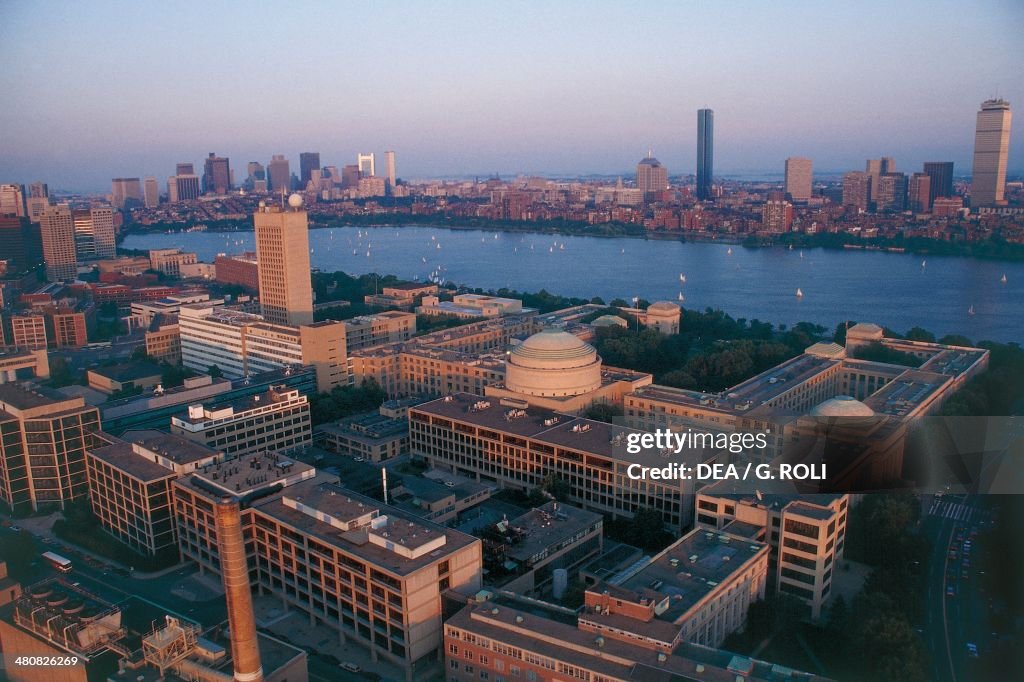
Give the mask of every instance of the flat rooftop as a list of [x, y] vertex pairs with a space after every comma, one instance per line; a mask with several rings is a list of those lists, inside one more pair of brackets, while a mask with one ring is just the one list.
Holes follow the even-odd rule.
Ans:
[[223, 460], [215, 464], [208, 464], [193, 473], [193, 477], [203, 482], [206, 489], [216, 489], [225, 495], [243, 496], [279, 484], [286, 487], [291, 484], [315, 476], [316, 472], [314, 467], [286, 456], [267, 452], [261, 452]]
[[61, 403], [84, 403], [80, 397], [69, 397], [49, 388], [35, 385], [25, 386], [13, 383], [2, 383], [0, 387], [0, 403], [4, 403], [18, 410], [28, 410], [39, 407]]
[[176, 464], [185, 465], [204, 460], [219, 454], [219, 451], [181, 436], [156, 430], [129, 430], [122, 435], [122, 439], [130, 443], [138, 443], [147, 449], [164, 457]]
[[154, 377], [161, 377], [162, 373], [162, 369], [158, 364], [147, 362], [135, 362], [131, 363], [122, 363], [109, 366], [90, 369], [89, 372], [109, 379], [114, 381], [121, 382]]
[[508, 522], [510, 526], [520, 531], [519, 541], [506, 549], [506, 556], [524, 563], [535, 555], [549, 548], [569, 540], [579, 533], [601, 522], [603, 517], [599, 514], [556, 502], [550, 502]]
[[741, 571], [768, 546], [764, 543], [720, 531], [695, 529], [658, 555], [640, 571], [620, 582], [618, 586], [639, 596], [650, 594], [670, 597], [670, 606], [659, 618], [674, 622], [707, 595], [734, 574]]
[[136, 453], [133, 449], [131, 443], [118, 443], [90, 450], [93, 456], [121, 471], [143, 482], [147, 483], [178, 475], [173, 471]]
[[919, 370], [907, 370], [868, 397], [863, 402], [874, 410], [876, 414], [882, 414], [901, 417], [914, 410], [922, 403], [926, 402], [954, 379], [949, 375]]
[[[422, 519], [415, 515], [356, 493], [331, 482], [333, 477], [319, 476], [302, 482], [268, 498], [255, 502], [253, 506], [257, 511], [320, 541], [399, 575], [408, 575], [436, 561], [440, 557], [478, 542], [476, 538]], [[371, 531], [364, 527], [354, 530], [346, 530], [286, 504], [285, 497], [332, 518], [345, 522], [369, 515], [377, 517], [387, 517], [385, 526]], [[386, 540], [396, 545], [413, 548], [444, 540], [443, 545], [414, 558], [409, 558], [370, 541], [369, 532], [382, 536], [386, 532]]]

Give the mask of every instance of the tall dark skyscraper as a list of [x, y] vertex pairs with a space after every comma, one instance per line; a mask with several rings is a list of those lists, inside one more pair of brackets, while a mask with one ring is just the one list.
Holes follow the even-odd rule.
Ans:
[[304, 152], [300, 154], [300, 188], [304, 190], [307, 184], [311, 179], [311, 171], [320, 169], [320, 156], [318, 152]]
[[928, 175], [930, 180], [929, 189], [929, 205], [934, 203], [935, 198], [940, 197], [953, 197], [953, 180], [954, 162], [925, 162], [923, 166], [923, 172]]
[[220, 195], [225, 194], [231, 189], [231, 176], [228, 158], [218, 157], [211, 152], [204, 163], [203, 188], [204, 192], [216, 194]]
[[714, 114], [712, 109], [699, 109], [698, 114], [697, 165], [696, 194], [698, 199], [705, 200], [712, 198], [713, 158], [713, 142]]

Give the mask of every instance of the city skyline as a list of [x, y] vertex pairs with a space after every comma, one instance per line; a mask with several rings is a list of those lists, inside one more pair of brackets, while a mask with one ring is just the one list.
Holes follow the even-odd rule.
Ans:
[[[283, 153], [297, 168], [300, 151], [318, 149], [323, 163], [340, 165], [360, 151], [397, 149], [402, 158], [401, 178], [525, 173], [567, 175], [624, 173], [651, 147], [673, 176], [696, 172], [695, 110], [712, 107], [717, 115], [716, 171], [723, 176], [747, 172], [780, 175], [787, 156], [807, 156], [822, 173], [858, 169], [866, 157], [893, 156], [904, 169], [937, 159], [954, 161], [960, 174], [970, 167], [978, 102], [998, 95], [1013, 105], [1024, 100], [1013, 70], [1022, 53], [1011, 31], [1024, 10], [1008, 3], [989, 3], [968, 17], [951, 4], [902, 6], [884, 27], [859, 28], [858, 16], [871, 8], [821, 8], [797, 3], [778, 8], [745, 8], [648, 6], [628, 9], [607, 5], [585, 13], [570, 5], [503, 17], [505, 10], [459, 8], [445, 16], [459, 40], [436, 47], [427, 10], [302, 7], [272, 19], [294, 58], [256, 69], [245, 56], [271, 17], [225, 6], [174, 13], [165, 8], [144, 8], [128, 13], [102, 3], [83, 10], [69, 6], [42, 16], [40, 7], [8, 6], [1, 10], [6, 52], [13, 63], [27, 65], [0, 76], [11, 105], [0, 114], [0, 124], [9, 133], [0, 144], [0, 178], [25, 183], [41, 179], [62, 190], [105, 191], [112, 177], [167, 177], [178, 160], [201, 161], [211, 149], [240, 163]], [[334, 30], [342, 23], [361, 34], [378, 36], [388, 51], [348, 51]], [[1011, 140], [1008, 172], [1012, 176], [1024, 169], [1024, 139]], [[180, 79], [142, 78], [164, 67], [168, 49], [175, 51]], [[803, 35], [765, 56], [772, 35]], [[102, 78], [105, 86], [80, 96], [90, 77]], [[214, 74], [201, 66], [213, 59], [224, 66]], [[30, 29], [45, 18], [50, 29], [44, 35]], [[113, 26], [122, 40], [106, 41]]]

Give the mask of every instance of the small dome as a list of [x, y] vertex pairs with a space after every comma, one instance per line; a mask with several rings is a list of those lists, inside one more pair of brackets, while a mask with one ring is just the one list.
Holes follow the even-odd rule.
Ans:
[[871, 323], [859, 323], [849, 328], [847, 335], [851, 334], [867, 336], [881, 336], [883, 333], [883, 329], [878, 325]]
[[505, 384], [509, 390], [526, 395], [551, 397], [580, 395], [598, 389], [601, 384], [601, 361], [595, 348], [572, 334], [552, 328], [533, 335], [512, 349], [506, 364]]
[[300, 208], [303, 204], [303, 197], [297, 193], [292, 193], [288, 199], [288, 203], [290, 207], [296, 209]]
[[811, 416], [827, 418], [868, 418], [876, 416], [874, 412], [870, 407], [850, 396], [840, 395], [825, 401], [813, 408], [810, 413]]
[[628, 327], [628, 321], [621, 317], [613, 315], [602, 315], [594, 320], [591, 324], [596, 327], [607, 327], [616, 326], [625, 328]]
[[526, 339], [512, 350], [512, 357], [515, 364], [522, 366], [545, 367], [570, 367], [589, 363], [596, 355], [596, 349], [572, 334], [558, 329], [547, 329]]
[[681, 310], [680, 306], [675, 303], [668, 301], [659, 301], [652, 304], [647, 308], [647, 312], [662, 315], [679, 315]]

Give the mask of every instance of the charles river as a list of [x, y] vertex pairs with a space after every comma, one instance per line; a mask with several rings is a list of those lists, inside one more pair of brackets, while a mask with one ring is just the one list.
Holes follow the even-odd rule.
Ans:
[[[310, 229], [311, 266], [327, 272], [341, 270], [354, 275], [374, 272], [423, 281], [434, 275], [452, 283], [486, 289], [506, 288], [534, 292], [542, 289], [565, 296], [660, 300], [678, 301], [682, 293], [686, 308], [719, 308], [734, 317], [789, 324], [807, 320], [831, 328], [844, 319], [875, 322], [903, 332], [916, 325], [942, 335], [957, 332], [973, 340], [1024, 341], [1024, 263], [955, 257], [844, 250], [763, 248], [753, 249], [728, 244], [495, 232], [411, 226], [401, 227]], [[121, 246], [133, 249], [179, 247], [196, 253], [201, 261], [211, 262], [217, 254], [256, 250], [252, 231], [130, 234]]]

